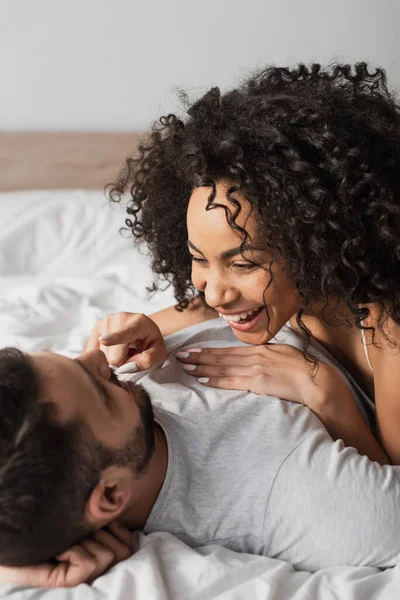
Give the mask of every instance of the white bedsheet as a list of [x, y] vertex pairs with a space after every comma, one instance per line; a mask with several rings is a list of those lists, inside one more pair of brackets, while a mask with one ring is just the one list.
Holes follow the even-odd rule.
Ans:
[[[43, 349], [51, 349], [72, 356], [78, 354], [94, 322], [108, 313], [123, 310], [150, 313], [173, 303], [172, 290], [160, 292], [150, 301], [146, 289], [152, 281], [148, 260], [132, 247], [131, 239], [118, 235], [118, 230], [124, 223], [124, 213], [119, 210], [111, 210], [101, 192], [65, 191], [47, 192], [0, 193], [0, 346], [15, 345], [28, 352]], [[313, 574], [294, 571], [290, 565], [278, 560], [238, 553], [216, 546], [193, 550], [170, 534], [159, 533], [146, 536], [140, 534], [139, 551], [129, 559], [116, 566], [90, 586], [83, 585], [74, 589], [44, 590], [25, 589], [12, 586], [0, 586], [0, 596], [16, 600], [112, 600], [206, 600], [215, 598], [228, 600], [367, 600], [400, 598], [400, 566], [382, 572], [372, 568], [329, 568]]]
[[145, 536], [141, 533], [140, 550], [134, 556], [116, 566], [89, 586], [83, 585], [73, 589], [43, 590], [33, 590], [4, 586], [2, 596], [16, 600], [200, 600], [377, 600], [395, 600], [399, 598], [400, 582], [400, 571], [398, 567], [382, 572], [369, 568], [350, 568], [340, 567], [321, 570], [313, 574], [295, 571], [285, 562], [264, 557], [240, 554], [215, 545], [193, 550], [168, 533], [158, 533]]

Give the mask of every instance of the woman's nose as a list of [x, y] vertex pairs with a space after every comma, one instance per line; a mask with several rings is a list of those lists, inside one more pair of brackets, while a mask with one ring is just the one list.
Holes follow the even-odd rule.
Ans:
[[204, 288], [205, 299], [208, 305], [214, 308], [222, 307], [222, 306], [230, 304], [238, 298], [240, 292], [223, 279], [216, 278], [207, 282]]

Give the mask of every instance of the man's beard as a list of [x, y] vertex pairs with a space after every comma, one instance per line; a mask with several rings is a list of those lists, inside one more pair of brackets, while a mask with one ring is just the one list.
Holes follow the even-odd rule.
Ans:
[[150, 396], [141, 385], [135, 384], [135, 393], [140, 395], [137, 404], [139, 410], [140, 418], [140, 422], [133, 430], [131, 437], [123, 447], [118, 449], [113, 449], [108, 447], [104, 447], [100, 450], [99, 446], [96, 448], [102, 453], [101, 466], [101, 471], [112, 465], [124, 467], [130, 466], [135, 477], [139, 477], [145, 473], [155, 450], [155, 421]]
[[140, 424], [136, 426], [134, 433], [131, 440], [127, 445], [127, 455], [132, 448], [132, 455], [136, 476], [139, 476], [145, 473], [155, 450], [155, 419], [150, 397], [146, 390], [140, 385], [135, 385], [136, 391], [140, 391], [140, 398], [138, 402], [138, 406], [141, 419]]

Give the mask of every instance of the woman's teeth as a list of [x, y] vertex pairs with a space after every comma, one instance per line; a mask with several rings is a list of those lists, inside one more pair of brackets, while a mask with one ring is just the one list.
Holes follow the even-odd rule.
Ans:
[[229, 322], [229, 321], [234, 322], [238, 322], [247, 318], [251, 316], [254, 312], [258, 312], [262, 307], [257, 307], [259, 308], [251, 309], [250, 311], [241, 313], [226, 315], [224, 314], [218, 313], [220, 317]]

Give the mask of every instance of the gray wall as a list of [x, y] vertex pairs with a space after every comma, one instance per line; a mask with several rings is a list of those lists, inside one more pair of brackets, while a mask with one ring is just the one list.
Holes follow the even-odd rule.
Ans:
[[399, 0], [140, 0], [0, 0], [0, 130], [69, 129], [80, 130], [147, 129], [153, 120], [166, 112], [177, 110], [176, 87], [183, 87], [195, 95], [215, 84], [225, 89], [239, 82], [248, 71], [266, 63], [293, 64], [299, 61], [366, 61], [386, 68], [392, 88], [400, 88]]

